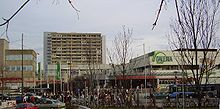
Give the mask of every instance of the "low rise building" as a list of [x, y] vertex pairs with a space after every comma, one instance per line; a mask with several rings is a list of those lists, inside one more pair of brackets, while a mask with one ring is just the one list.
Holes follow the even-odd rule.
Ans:
[[[201, 70], [207, 70], [204, 74], [200, 75], [200, 72], [199, 75], [204, 77], [201, 79], [202, 83], [215, 84], [219, 84], [220, 82], [220, 54], [219, 54], [217, 49], [198, 49], [197, 52], [197, 65], [196, 63], [195, 54], [195, 50], [191, 49], [182, 49], [184, 50], [177, 49], [179, 50], [170, 51], [168, 50], [154, 51], [130, 60], [130, 61], [126, 66], [126, 71], [125, 76], [123, 76], [119, 68], [117, 68], [114, 75], [114, 70], [111, 71], [110, 81], [114, 82], [116, 78], [117, 84], [119, 84], [121, 80], [122, 81], [126, 81], [127, 84], [129, 84], [127, 88], [143, 88], [153, 86], [158, 88], [163, 89], [167, 88], [168, 85], [173, 84], [180, 84], [187, 79], [191, 79], [193, 81], [194, 76], [192, 72], [195, 72], [197, 68], [201, 73]], [[191, 60], [187, 60], [186, 55], [187, 56], [192, 59]], [[180, 58], [184, 55], [186, 57], [182, 58]], [[208, 77], [208, 81], [206, 81], [207, 77]], [[209, 71], [208, 69], [209, 66]]]
[[[9, 43], [8, 41], [4, 39], [0, 39], [0, 45], [1, 43], [0, 50], [0, 58], [1, 76], [1, 80], [2, 86], [11, 88], [16, 89], [17, 89], [22, 86], [22, 77], [23, 77], [24, 87], [33, 87], [37, 84], [35, 84], [36, 80], [35, 77], [36, 71], [37, 65], [36, 67], [37, 59], [37, 54], [34, 50], [30, 49], [23, 49], [25, 50], [17, 49], [10, 49], [9, 47]], [[23, 65], [23, 69], [22, 67]], [[23, 73], [23, 76], [22, 75]], [[17, 87], [14, 87], [15, 86]]]

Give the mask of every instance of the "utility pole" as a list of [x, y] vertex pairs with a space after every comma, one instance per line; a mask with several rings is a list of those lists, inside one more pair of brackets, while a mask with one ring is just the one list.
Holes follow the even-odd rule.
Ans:
[[22, 52], [21, 50], [22, 58], [22, 76], [21, 74], [22, 78], [22, 88], [21, 86], [22, 96], [24, 93], [24, 83], [23, 70], [23, 32], [22, 34]]
[[71, 66], [70, 64], [70, 79], [69, 86], [70, 84], [69, 89], [71, 95], [72, 93], [72, 88], [73, 90], [72, 85], [72, 73], [71, 69], [72, 71]]
[[53, 85], [53, 94], [55, 95], [56, 94], [55, 90], [56, 88], [56, 84], [55, 83], [56, 77], [55, 79], [56, 72], [54, 72]]
[[70, 59], [69, 66], [69, 72], [67, 86], [67, 92], [68, 90], [71, 94], [72, 87], [71, 89], [71, 77], [72, 73], [71, 69], [72, 71], [71, 65], [72, 67], [72, 61]]
[[1, 79], [2, 87], [1, 86], [2, 90], [1, 88], [2, 94], [1, 101], [3, 101], [3, 97], [4, 89], [4, 80], [3, 82], [4, 74], [4, 70], [3, 72], [4, 68], [2, 65], [1, 69], [2, 73], [1, 77], [2, 75]]
[[143, 59], [144, 57], [143, 61], [144, 59], [143, 63], [144, 61], [143, 65], [144, 63], [144, 77], [145, 81], [144, 79], [145, 83], [144, 82], [145, 91], [146, 103], [147, 105], [147, 93], [146, 80], [146, 67], [145, 60], [146, 62], [146, 58], [145, 54], [146, 56], [145, 48], [145, 44], [143, 44], [143, 49], [144, 55]]
[[61, 68], [61, 62], [59, 62], [60, 66], [60, 89], [61, 93], [60, 91], [61, 94], [63, 89], [62, 80], [62, 74], [61, 70], [62, 66]]

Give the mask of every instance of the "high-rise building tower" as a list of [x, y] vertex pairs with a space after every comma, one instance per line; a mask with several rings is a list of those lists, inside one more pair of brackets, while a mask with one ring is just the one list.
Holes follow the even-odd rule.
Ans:
[[106, 62], [105, 57], [106, 59], [105, 46], [105, 40], [104, 36], [100, 33], [66, 33], [48, 32], [44, 32], [44, 68], [46, 72], [47, 70], [47, 66], [51, 64], [55, 64], [55, 63], [59, 62], [64, 65], [68, 63], [71, 63], [77, 65], [99, 64], [105, 64]]

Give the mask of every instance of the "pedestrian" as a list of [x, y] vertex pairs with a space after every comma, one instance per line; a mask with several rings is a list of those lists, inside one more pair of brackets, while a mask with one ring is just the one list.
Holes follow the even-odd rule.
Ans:
[[32, 96], [30, 98], [31, 103], [34, 103], [35, 102], [35, 98], [36, 97]]
[[26, 101], [27, 103], [28, 96], [24, 96], [23, 99], [24, 104]]

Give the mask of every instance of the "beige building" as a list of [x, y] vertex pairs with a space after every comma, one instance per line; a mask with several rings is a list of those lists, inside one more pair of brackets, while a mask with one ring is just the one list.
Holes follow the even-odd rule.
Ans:
[[89, 69], [98, 69], [93, 67], [96, 66], [105, 66], [106, 61], [105, 44], [105, 37], [100, 33], [66, 33], [48, 32], [44, 32], [44, 66], [45, 76], [47, 76], [47, 83], [51, 83], [54, 82], [56, 73], [56, 64], [59, 63], [61, 64], [61, 74], [62, 82], [67, 84], [69, 80], [75, 76], [77, 76], [89, 74]]
[[106, 63], [105, 42], [105, 37], [100, 33], [66, 33], [48, 32], [44, 32], [44, 69], [47, 74], [48, 70], [48, 65], [55, 64], [58, 62], [62, 65], [66, 65], [71, 64], [71, 66], [94, 64], [104, 64]]
[[9, 49], [9, 42], [8, 41], [4, 39], [0, 39], [0, 66], [2, 71], [5, 65], [5, 53], [6, 49]]
[[[17, 49], [9, 49], [9, 42], [4, 39], [0, 39], [0, 45], [1, 43], [0, 50], [0, 65], [2, 70], [1, 71], [1, 77], [4, 82], [5, 85], [9, 87], [12, 86], [16, 86], [17, 88], [21, 86], [22, 76], [22, 70], [23, 72], [24, 87], [34, 86], [35, 82], [36, 66], [36, 62], [37, 62], [36, 58], [37, 55], [35, 51], [30, 49], [23, 49], [25, 50]], [[23, 62], [23, 71], [22, 68], [22, 64]], [[22, 62], [22, 57], [23, 57], [23, 61]]]

